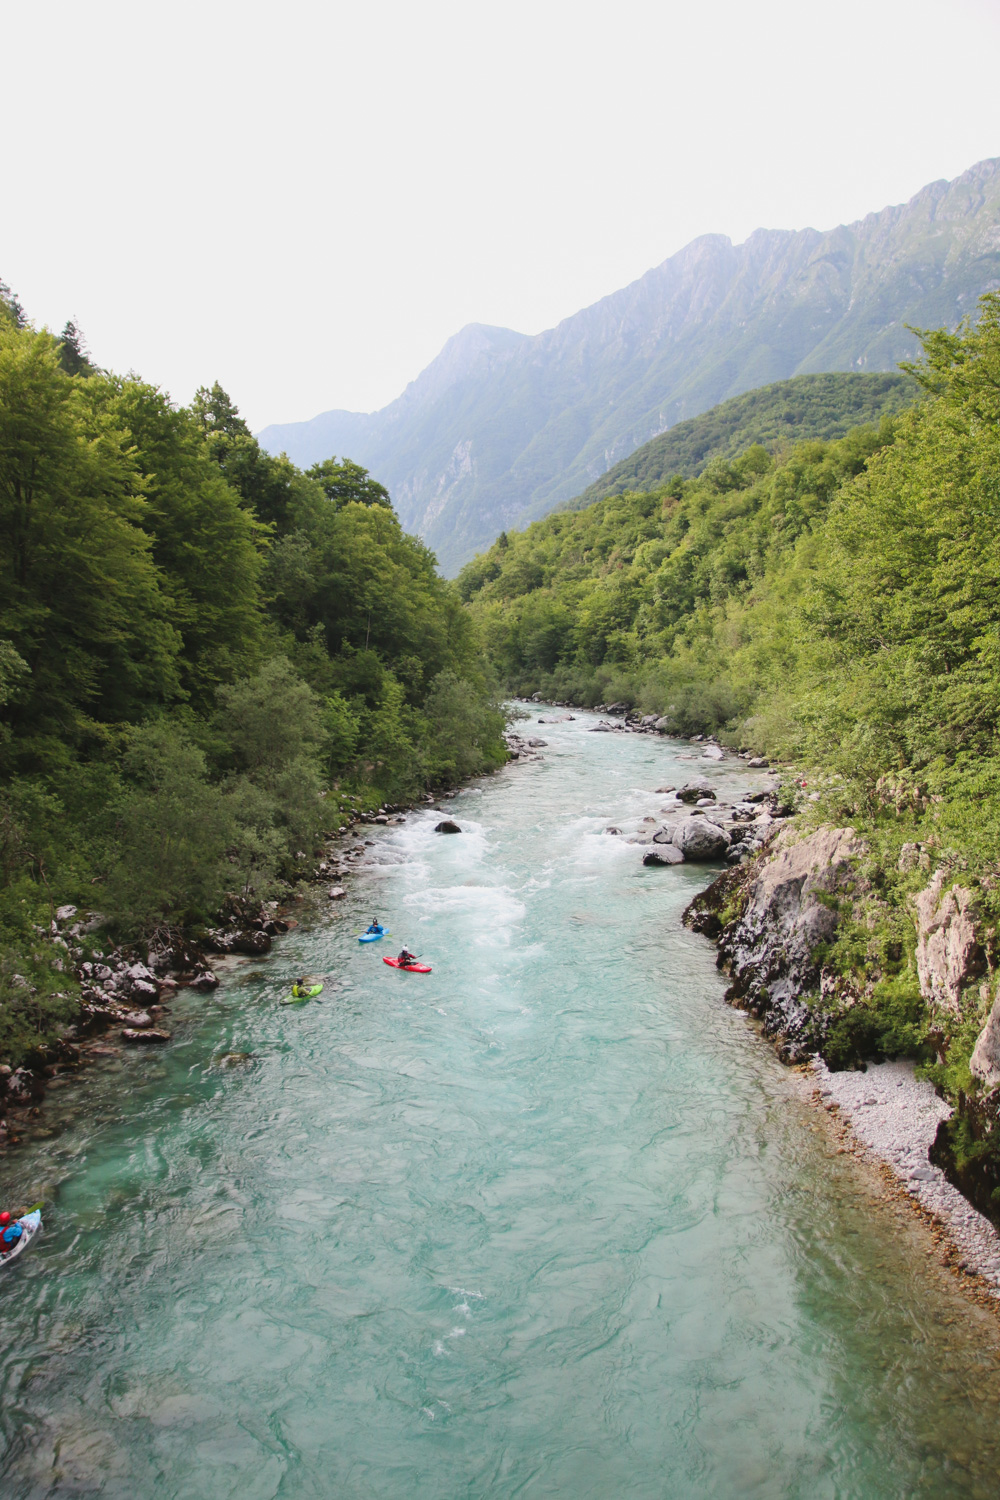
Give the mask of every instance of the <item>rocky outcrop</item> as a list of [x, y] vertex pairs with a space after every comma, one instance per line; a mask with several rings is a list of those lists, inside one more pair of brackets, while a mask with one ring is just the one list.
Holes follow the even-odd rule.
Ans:
[[958, 884], [944, 890], [946, 876], [944, 870], [937, 870], [928, 886], [916, 897], [917, 937], [916, 959], [921, 991], [928, 1004], [959, 1014], [963, 988], [986, 971], [986, 957], [976, 932], [977, 911], [972, 893]]
[[976, 1042], [970, 1061], [970, 1071], [989, 1088], [996, 1088], [1000, 1083], [1000, 995], [994, 1002], [989, 1016]]
[[687, 924], [719, 941], [719, 963], [732, 977], [727, 999], [763, 1019], [765, 1032], [777, 1041], [783, 1056], [798, 1061], [816, 1050], [815, 1019], [804, 998], [819, 991], [822, 977], [816, 949], [833, 938], [839, 925], [841, 905], [849, 899], [848, 887], [856, 878], [856, 862], [864, 848], [853, 829], [822, 827], [804, 836], [791, 828], [782, 829], [759, 861], [730, 871], [692, 903], [685, 914]]

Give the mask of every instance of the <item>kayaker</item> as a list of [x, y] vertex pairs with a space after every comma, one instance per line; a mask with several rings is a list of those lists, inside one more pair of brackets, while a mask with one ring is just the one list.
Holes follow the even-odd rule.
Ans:
[[12, 1250], [24, 1233], [23, 1227], [17, 1220], [12, 1220], [9, 1212], [5, 1211], [0, 1214], [0, 1254], [6, 1254]]
[[417, 962], [418, 956], [410, 952], [408, 948], [404, 946], [398, 956], [397, 961], [400, 966], [407, 966]]
[[305, 995], [313, 987], [307, 978], [302, 977], [293, 984], [291, 993], [295, 997], [300, 997]]
[[373, 918], [369, 927], [366, 933], [376, 933], [381, 931], [381, 925], [377, 918]]

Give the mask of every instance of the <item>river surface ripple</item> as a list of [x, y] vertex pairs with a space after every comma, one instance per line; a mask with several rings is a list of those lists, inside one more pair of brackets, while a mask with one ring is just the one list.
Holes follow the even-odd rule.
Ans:
[[[642, 737], [591, 734], [586, 717], [536, 730], [550, 742], [543, 763], [513, 767], [448, 803], [464, 834], [434, 835], [434, 811], [380, 833], [346, 900], [282, 940], [269, 960], [230, 969], [217, 996], [178, 1000], [169, 1050], [110, 1059], [51, 1093], [40, 1138], [3, 1163], [6, 1198], [48, 1193], [45, 1234], [1, 1279], [3, 1495], [326, 1500], [451, 1500], [455, 1497], [879, 1497], [996, 1495], [999, 1388], [995, 1326], [929, 1264], [922, 1230], [878, 1202], [855, 1162], [840, 1155], [747, 1019], [725, 1006], [711, 947], [678, 922], [706, 871], [642, 867], [638, 848], [600, 831], [656, 811], [655, 787], [703, 770], [732, 790], [751, 780], [745, 770], [679, 759], [690, 747]], [[431, 977], [394, 973], [354, 936], [373, 912], [434, 965]], [[328, 976], [322, 1000], [294, 1010], [277, 1003], [303, 969]], [[222, 1069], [214, 1059], [232, 1050], [254, 1054], [246, 1066]]]

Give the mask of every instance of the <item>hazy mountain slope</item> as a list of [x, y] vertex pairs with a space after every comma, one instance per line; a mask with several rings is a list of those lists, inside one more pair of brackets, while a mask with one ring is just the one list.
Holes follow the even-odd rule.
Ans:
[[831, 373], [802, 375], [733, 397], [699, 416], [686, 419], [656, 437], [616, 464], [569, 505], [577, 510], [609, 495], [654, 489], [676, 474], [695, 478], [712, 458], [732, 459], [757, 442], [772, 450], [805, 439], [835, 440], [859, 425], [872, 424], [914, 402], [920, 389], [911, 378], [898, 374]]
[[889, 369], [916, 350], [916, 341], [904, 325], [955, 324], [984, 290], [1000, 287], [1000, 159], [978, 164], [953, 182], [932, 183], [908, 202], [827, 232], [757, 230], [739, 247], [720, 235], [702, 236], [635, 282], [536, 337], [475, 325], [462, 330], [402, 396], [375, 415], [330, 412], [310, 423], [268, 427], [261, 443], [304, 464], [337, 452], [365, 463], [390, 490], [405, 525], [425, 537], [450, 573], [505, 526], [525, 524], [578, 494], [611, 466], [660, 432], [741, 392], [804, 372]]

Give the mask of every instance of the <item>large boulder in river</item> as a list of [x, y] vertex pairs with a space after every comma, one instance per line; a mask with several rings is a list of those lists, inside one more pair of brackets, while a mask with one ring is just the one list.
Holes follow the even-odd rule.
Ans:
[[450, 834], [458, 834], [463, 832], [458, 824], [451, 820], [446, 819], [438, 823], [435, 827], [435, 831], [439, 833]]
[[677, 791], [676, 795], [679, 800], [688, 804], [693, 804], [704, 799], [715, 800], [715, 793], [712, 783], [705, 778], [699, 777], [689, 781]]
[[648, 849], [643, 857], [643, 864], [647, 866], [668, 866], [675, 865], [685, 862], [685, 857], [681, 850], [671, 844], [666, 845], [660, 844]]
[[698, 817], [691, 816], [683, 819], [673, 830], [673, 847], [679, 849], [686, 860], [694, 862], [708, 862], [725, 858], [731, 841], [729, 835], [715, 823], [702, 816]]

